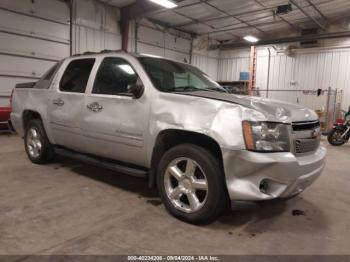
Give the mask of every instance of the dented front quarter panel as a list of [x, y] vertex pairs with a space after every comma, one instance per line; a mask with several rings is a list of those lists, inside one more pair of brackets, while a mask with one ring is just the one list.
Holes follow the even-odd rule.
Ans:
[[231, 150], [239, 150], [244, 149], [244, 139], [243, 139], [241, 123], [243, 107], [239, 105], [201, 97], [180, 94], [168, 93], [159, 93], [151, 106], [149, 132], [154, 144], [159, 133], [164, 130], [171, 129], [189, 131], [207, 135], [213, 139], [222, 147], [228, 148]]
[[[290, 152], [274, 153], [256, 153], [245, 150], [245, 144], [241, 124], [243, 120], [280, 122], [288, 124], [299, 121], [309, 121], [318, 119], [316, 114], [311, 110], [302, 107], [273, 100], [250, 97], [237, 96], [223, 93], [195, 91], [197, 92], [176, 94], [157, 92], [151, 106], [149, 128], [150, 140], [148, 156], [152, 156], [151, 150], [159, 133], [164, 130], [171, 129], [189, 131], [207, 135], [218, 143], [221, 149], [226, 183], [229, 194], [231, 200], [248, 200], [253, 201], [271, 199], [279, 197], [286, 197], [300, 192], [313, 183], [323, 170], [326, 151], [322, 146], [315, 152], [299, 158]], [[264, 179], [269, 179], [271, 186], [271, 192], [266, 195], [259, 190], [259, 184]]]

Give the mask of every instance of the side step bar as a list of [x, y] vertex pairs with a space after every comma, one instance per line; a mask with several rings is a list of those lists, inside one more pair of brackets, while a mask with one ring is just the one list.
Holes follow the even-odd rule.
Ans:
[[83, 154], [66, 149], [60, 147], [56, 147], [55, 152], [59, 155], [78, 160], [79, 161], [99, 167], [105, 168], [113, 171], [137, 177], [144, 178], [146, 177], [148, 172], [146, 168], [139, 168], [128, 166], [109, 160], [99, 158], [88, 155]]

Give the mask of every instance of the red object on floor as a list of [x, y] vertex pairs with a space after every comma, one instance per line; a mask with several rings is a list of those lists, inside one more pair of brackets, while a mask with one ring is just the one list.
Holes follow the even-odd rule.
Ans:
[[336, 119], [336, 124], [344, 124], [345, 120], [343, 119]]
[[8, 127], [7, 123], [10, 118], [11, 108], [9, 107], [0, 107], [0, 130], [7, 129], [8, 129]]

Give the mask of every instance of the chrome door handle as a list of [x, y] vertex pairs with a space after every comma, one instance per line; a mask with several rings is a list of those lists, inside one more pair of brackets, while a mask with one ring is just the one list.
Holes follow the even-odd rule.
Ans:
[[103, 108], [99, 103], [95, 102], [92, 103], [87, 105], [87, 108], [92, 111], [94, 112], [98, 112], [102, 110]]
[[62, 99], [58, 98], [59, 99], [54, 99], [53, 101], [53, 105], [54, 104], [58, 106], [63, 106], [64, 105], [64, 101]]

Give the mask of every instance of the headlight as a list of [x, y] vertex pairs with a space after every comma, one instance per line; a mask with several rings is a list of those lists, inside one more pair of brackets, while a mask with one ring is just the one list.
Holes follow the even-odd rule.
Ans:
[[247, 149], [252, 151], [267, 152], [286, 152], [290, 151], [289, 129], [289, 125], [285, 124], [269, 122], [261, 122], [243, 121], [242, 124], [246, 147]]

